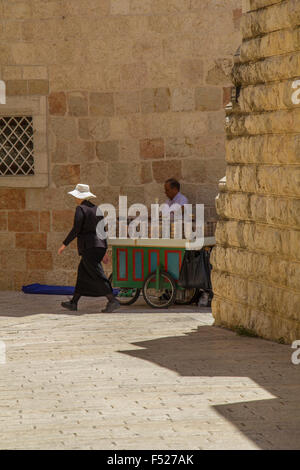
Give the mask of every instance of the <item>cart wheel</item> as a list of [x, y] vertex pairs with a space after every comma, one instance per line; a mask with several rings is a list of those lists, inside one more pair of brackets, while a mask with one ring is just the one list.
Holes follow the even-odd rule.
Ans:
[[[132, 304], [139, 298], [141, 289], [137, 288], [136, 288], [117, 287], [113, 289], [118, 289], [119, 291], [117, 295], [116, 296], [117, 299], [121, 305], [130, 305]], [[108, 279], [112, 286], [113, 288], [112, 279], [112, 275], [111, 273]]]
[[188, 288], [186, 289], [177, 289], [177, 291], [175, 303], [181, 305], [186, 305], [191, 304], [195, 301], [198, 296], [198, 289], [196, 288]]
[[175, 302], [176, 296], [176, 284], [172, 276], [166, 272], [162, 271], [159, 274], [159, 289], [156, 288], [156, 272], [151, 273], [146, 279], [143, 285], [143, 296], [145, 300], [148, 305], [154, 308], [165, 308], [171, 306]]

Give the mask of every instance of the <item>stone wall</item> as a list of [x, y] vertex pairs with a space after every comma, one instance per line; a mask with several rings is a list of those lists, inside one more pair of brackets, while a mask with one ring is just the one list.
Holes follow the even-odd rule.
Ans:
[[240, 62], [234, 66], [233, 77], [235, 84], [241, 87], [240, 97], [227, 118], [227, 158], [226, 181], [220, 183], [220, 193], [217, 199], [217, 210], [221, 217], [217, 227], [217, 245], [213, 254], [213, 284], [215, 295], [213, 303], [213, 313], [217, 325], [224, 325], [231, 328], [241, 326], [269, 339], [290, 342], [300, 337], [300, 93], [300, 0], [250, 0], [250, 10], [242, 19], [243, 42], [241, 49]]
[[0, 177], [0, 254], [1, 270], [0, 289], [19, 289], [22, 284], [33, 282], [73, 283], [76, 267], [75, 244], [59, 258], [56, 252], [73, 221], [74, 200], [66, 193], [79, 182], [90, 184], [92, 191], [100, 197], [95, 201], [117, 203], [119, 194], [127, 194], [130, 202], [152, 202], [155, 197], [164, 200], [163, 183], [167, 177], [177, 177], [182, 183], [182, 190], [192, 202], [201, 202], [212, 208], [218, 189], [218, 181], [225, 173], [224, 105], [230, 100], [232, 58], [241, 41], [239, 28], [243, 0], [102, 0], [0, 0], [0, 79], [6, 82], [8, 102], [18, 103], [18, 97], [47, 96], [47, 102], [49, 181], [48, 187], [11, 189], [8, 177]]

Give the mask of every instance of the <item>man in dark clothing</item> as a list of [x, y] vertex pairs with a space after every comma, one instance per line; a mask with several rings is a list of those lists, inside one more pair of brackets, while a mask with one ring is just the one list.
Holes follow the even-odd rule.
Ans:
[[96, 231], [98, 223], [103, 219], [103, 215], [98, 214], [98, 207], [89, 201], [90, 198], [95, 197], [90, 191], [88, 185], [78, 184], [74, 191], [68, 192], [75, 197], [79, 205], [76, 208], [73, 227], [58, 251], [60, 255], [68, 245], [77, 237], [78, 254], [82, 256], [78, 269], [77, 278], [74, 295], [71, 301], [61, 303], [63, 307], [76, 312], [78, 301], [81, 296], [89, 296], [93, 297], [106, 296], [108, 300], [106, 307], [101, 311], [105, 313], [113, 312], [120, 307], [119, 302], [115, 299], [111, 285], [104, 272], [101, 263], [106, 253], [107, 247], [107, 240], [99, 238]]

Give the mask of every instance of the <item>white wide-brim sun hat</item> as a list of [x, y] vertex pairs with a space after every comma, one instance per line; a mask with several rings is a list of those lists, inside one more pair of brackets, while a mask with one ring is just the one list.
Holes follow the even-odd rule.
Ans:
[[76, 188], [72, 191], [71, 191], [67, 193], [79, 199], [82, 199], [95, 198], [96, 196], [90, 192], [90, 190], [89, 185], [83, 184], [77, 184]]

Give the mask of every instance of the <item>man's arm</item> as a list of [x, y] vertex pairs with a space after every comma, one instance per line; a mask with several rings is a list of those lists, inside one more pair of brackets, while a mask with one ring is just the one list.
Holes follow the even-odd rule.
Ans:
[[63, 245], [67, 246], [68, 245], [77, 237], [81, 230], [84, 218], [84, 214], [83, 211], [80, 206], [77, 206], [74, 218], [74, 222], [73, 227], [67, 236], [63, 243]]

